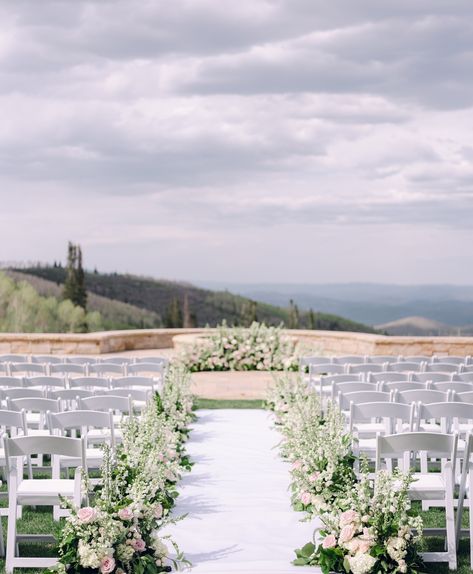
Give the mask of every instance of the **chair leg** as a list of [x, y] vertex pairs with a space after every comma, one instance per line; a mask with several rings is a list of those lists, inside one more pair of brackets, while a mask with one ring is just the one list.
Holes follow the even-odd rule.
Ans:
[[7, 538], [6, 560], [5, 565], [5, 570], [6, 574], [13, 574], [14, 562], [16, 548], [17, 536], [16, 530], [17, 520], [16, 488], [16, 484], [10, 484], [8, 517]]
[[1, 518], [1, 514], [0, 517], [0, 555], [1, 557], [5, 557], [5, 547], [4, 538], [3, 527]]
[[446, 476], [445, 510], [446, 516], [446, 523], [447, 543], [448, 559], [449, 569], [454, 571], [457, 567], [457, 555], [456, 542], [455, 519], [454, 513], [453, 490], [453, 478], [450, 471], [448, 469], [445, 474]]

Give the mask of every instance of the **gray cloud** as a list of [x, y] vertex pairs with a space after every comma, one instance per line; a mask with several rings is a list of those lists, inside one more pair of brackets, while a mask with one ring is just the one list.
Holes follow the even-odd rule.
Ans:
[[[448, 257], [447, 248], [461, 254], [466, 240], [470, 241], [473, 192], [472, 107], [473, 8], [470, 1], [401, 1], [243, 0], [235, 4], [209, 0], [185, 0], [146, 2], [117, 1], [21, 0], [0, 4], [0, 259], [61, 258], [64, 242], [72, 236], [86, 244], [91, 263], [148, 272], [150, 260], [158, 266], [157, 274], [181, 276], [218, 278], [218, 270], [230, 272], [224, 258], [231, 252], [237, 278], [262, 280], [297, 253], [310, 253], [309, 245], [339, 241], [342, 236], [355, 236], [354, 244], [379, 259], [385, 250], [395, 257], [395, 240], [402, 246], [407, 232], [417, 241], [418, 249], [403, 248], [406, 281], [415, 260], [427, 272], [430, 262], [419, 229], [432, 240], [431, 249]], [[348, 264], [347, 247], [337, 249], [330, 244], [331, 258], [345, 268], [347, 280], [357, 271]], [[461, 257], [462, 281], [473, 281]], [[340, 279], [345, 277], [329, 265], [326, 272]], [[390, 277], [387, 264], [380, 272]], [[296, 269], [295, 281], [303, 274]]]

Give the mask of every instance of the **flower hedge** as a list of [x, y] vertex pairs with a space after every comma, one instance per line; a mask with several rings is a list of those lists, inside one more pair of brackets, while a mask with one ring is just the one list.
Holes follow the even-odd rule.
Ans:
[[[78, 509], [68, 504], [72, 514], [65, 520], [59, 542], [59, 563], [53, 570], [60, 573], [103, 574], [156, 574], [170, 571], [186, 560], [175, 542], [168, 536], [161, 536], [160, 532], [164, 525], [177, 521], [170, 514], [177, 494], [176, 485], [183, 469], [189, 469], [191, 464], [185, 452], [184, 445], [188, 432], [188, 424], [193, 418], [188, 374], [180, 368], [172, 367], [165, 379], [161, 396], [157, 393], [146, 407], [140, 417], [134, 416], [123, 422], [123, 441], [113, 453], [109, 447], [104, 447], [104, 459], [98, 484], [93, 487], [87, 476], [83, 478], [92, 505]], [[173, 546], [175, 555], [171, 557], [167, 542]]]
[[184, 352], [181, 358], [183, 362], [191, 372], [206, 371], [227, 371], [231, 370], [242, 371], [283, 371], [287, 370], [298, 371], [298, 358], [296, 354], [296, 342], [284, 336], [281, 327], [273, 327], [254, 322], [249, 328], [235, 327], [229, 327], [224, 323], [216, 328], [216, 332]]
[[331, 572], [350, 574], [391, 574], [399, 573], [416, 574], [424, 567], [418, 550], [422, 534], [422, 519], [412, 513], [407, 491], [412, 480], [410, 474], [379, 472], [374, 483], [369, 477], [367, 461], [361, 461], [362, 472], [358, 478], [354, 471], [355, 458], [351, 449], [352, 437], [346, 430], [344, 418], [336, 405], [329, 403], [323, 413], [317, 392], [306, 385], [300, 377], [296, 382], [287, 376], [277, 380], [267, 400], [267, 407], [274, 412], [276, 425], [284, 436], [280, 446], [282, 456], [291, 463], [292, 504], [296, 511], [305, 511], [307, 520], [319, 516], [323, 526], [320, 530], [321, 539], [317, 544], [310, 542], [296, 551], [295, 565], [319, 565], [324, 574]]

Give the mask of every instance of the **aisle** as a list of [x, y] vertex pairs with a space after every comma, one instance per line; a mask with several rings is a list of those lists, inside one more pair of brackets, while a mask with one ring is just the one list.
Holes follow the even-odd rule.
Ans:
[[271, 428], [271, 422], [267, 412], [260, 410], [236, 410], [202, 410], [191, 434], [188, 450], [195, 464], [191, 473], [185, 476], [181, 484], [176, 513], [189, 513], [188, 517], [173, 528], [176, 540], [193, 564], [192, 574], [217, 573], [253, 573], [282, 574], [310, 572], [317, 574], [318, 569], [291, 566], [291, 561], [294, 557], [293, 549], [312, 539], [314, 525], [300, 522], [301, 515], [291, 510], [287, 488], [289, 482], [288, 465], [281, 461], [274, 446], [279, 442], [279, 434]]

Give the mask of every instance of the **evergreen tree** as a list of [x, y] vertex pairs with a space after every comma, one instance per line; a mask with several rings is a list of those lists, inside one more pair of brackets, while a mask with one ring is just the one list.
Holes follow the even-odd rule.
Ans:
[[252, 300], [248, 300], [243, 303], [241, 311], [241, 324], [246, 327], [250, 327], [253, 322], [258, 322], [257, 307], [257, 302]]
[[309, 329], [311, 330], [315, 330], [316, 328], [316, 321], [315, 314], [312, 308], [311, 310], [310, 308], [308, 317], [309, 321]]
[[68, 246], [68, 251], [66, 271], [66, 276], [63, 289], [63, 299], [70, 300], [73, 304], [83, 308], [85, 311], [87, 302], [87, 293], [85, 285], [85, 276], [82, 264], [82, 252], [80, 246], [76, 245], [69, 241]]
[[173, 297], [169, 306], [167, 312], [165, 319], [165, 326], [169, 328], [181, 328], [183, 325], [183, 315], [180, 303], [178, 297]]
[[188, 293], [186, 292], [184, 296], [183, 305], [183, 327], [186, 328], [190, 328], [194, 326], [192, 313], [190, 311], [190, 307]]
[[299, 328], [300, 319], [298, 306], [296, 305], [292, 299], [290, 299], [289, 306], [289, 323], [288, 327], [291, 329], [295, 329]]

